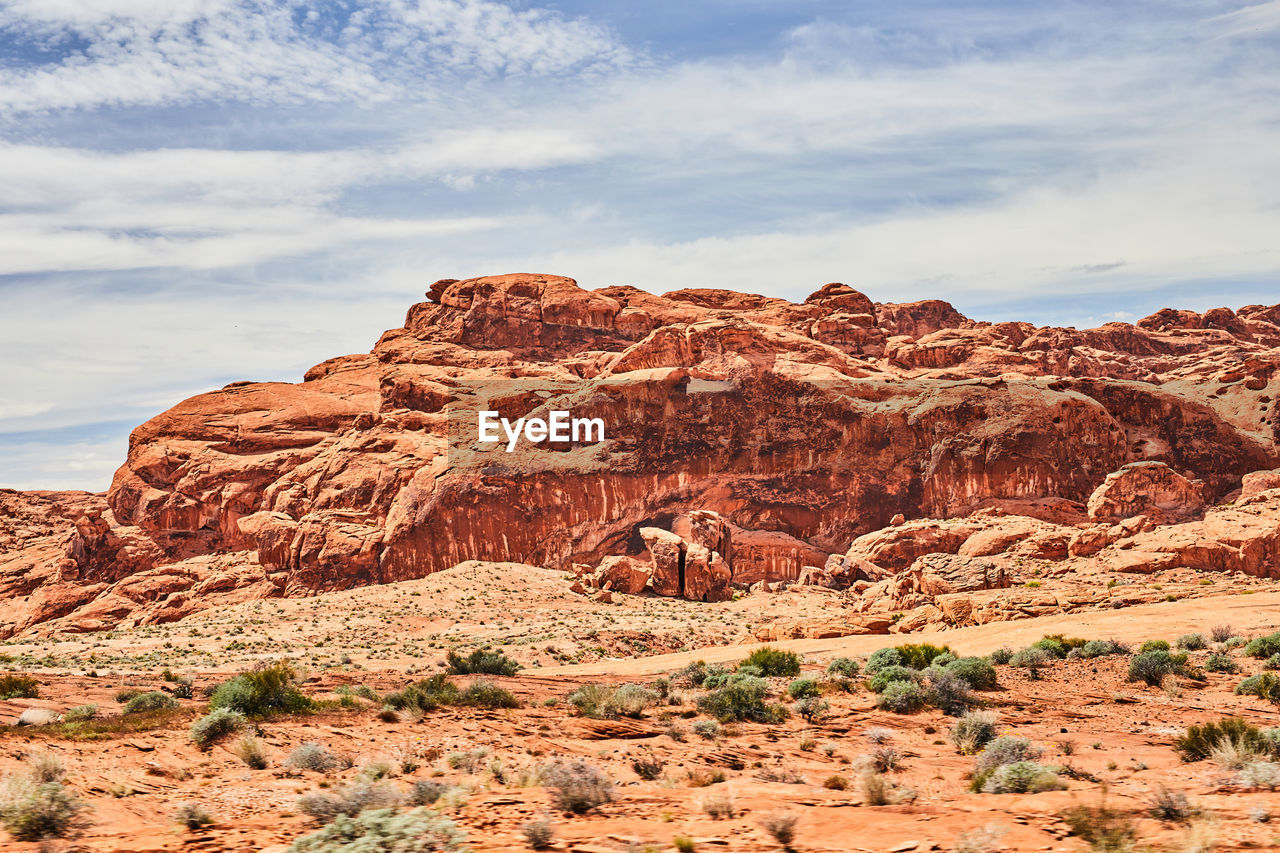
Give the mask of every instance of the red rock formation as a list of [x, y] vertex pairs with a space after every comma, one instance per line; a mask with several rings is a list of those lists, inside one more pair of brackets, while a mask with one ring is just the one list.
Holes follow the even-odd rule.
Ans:
[[[876, 304], [845, 284], [827, 284], [801, 303], [722, 290], [681, 290], [660, 297], [626, 286], [584, 292], [570, 278], [522, 274], [435, 283], [398, 329], [385, 333], [370, 353], [333, 358], [309, 370], [303, 383], [238, 383], [184, 402], [137, 428], [107, 498], [113, 518], [88, 516], [73, 562], [58, 604], [36, 607], [11, 625], [68, 615], [133, 578], [153, 578], [187, 608], [201, 606], [194, 588], [224, 575], [237, 588], [293, 594], [420, 577], [468, 559], [515, 560], [566, 567], [646, 551], [642, 528], [664, 528], [692, 509], [714, 510], [731, 524], [734, 553], [705, 565], [714, 578], [733, 564], [735, 580], [793, 580], [828, 553], [843, 555], [823, 570], [829, 583], [878, 582], [930, 552], [956, 553], [970, 537], [932, 523], [905, 522], [894, 537], [876, 535], [894, 516], [948, 518], [994, 508], [1041, 518], [1047, 528], [1024, 521], [1027, 554], [1048, 555], [1108, 548], [1110, 526], [1058, 529], [1084, 520], [1081, 507], [1110, 474], [1133, 462], [1158, 462], [1203, 485], [1203, 499], [1212, 504], [1238, 489], [1245, 474], [1279, 467], [1280, 306], [1156, 314], [1136, 326], [1114, 323], [1089, 331], [969, 320], [945, 303]], [[475, 440], [479, 410], [514, 418], [560, 409], [603, 419], [607, 440], [568, 448], [537, 445], [512, 454]], [[1019, 536], [987, 532], [963, 556], [985, 558]], [[5, 584], [29, 597], [58, 572], [48, 566]], [[235, 554], [240, 568], [212, 571], [199, 560]], [[167, 618], [182, 609], [148, 601], [145, 618]], [[679, 588], [679, 578], [654, 577], [655, 586]]]

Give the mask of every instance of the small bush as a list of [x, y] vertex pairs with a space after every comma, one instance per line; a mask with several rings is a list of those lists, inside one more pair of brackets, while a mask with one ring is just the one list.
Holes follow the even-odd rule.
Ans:
[[269, 666], [263, 666], [240, 674], [216, 687], [210, 697], [210, 709], [227, 708], [250, 717], [268, 717], [276, 714], [301, 712], [313, 709], [315, 703], [299, 691], [297, 684], [297, 674], [288, 664], [283, 662]]
[[692, 728], [693, 733], [705, 740], [714, 740], [720, 736], [722, 732], [722, 728], [718, 722], [710, 720], [701, 720], [693, 723]]
[[1270, 751], [1271, 746], [1260, 730], [1240, 718], [1228, 717], [1221, 721], [1189, 726], [1185, 734], [1174, 739], [1173, 747], [1184, 762], [1193, 762], [1203, 760], [1209, 757], [1214, 748], [1224, 741], [1250, 748], [1257, 752]]
[[1185, 793], [1173, 790], [1161, 784], [1154, 792], [1148, 802], [1148, 809], [1151, 816], [1159, 820], [1169, 822], [1184, 823], [1189, 821], [1197, 812], [1191, 805]]
[[1204, 666], [1205, 670], [1212, 672], [1235, 673], [1238, 669], [1236, 662], [1229, 654], [1222, 652], [1214, 652], [1209, 655]]
[[897, 648], [887, 647], [875, 651], [869, 658], [865, 670], [867, 675], [872, 675], [886, 667], [903, 665], [903, 657]]
[[7, 700], [17, 698], [39, 698], [39, 685], [36, 679], [32, 677], [8, 673], [0, 677], [0, 700]]
[[569, 695], [568, 700], [585, 716], [594, 718], [613, 719], [620, 717], [641, 717], [644, 711], [655, 704], [660, 699], [656, 692], [637, 684], [623, 684], [618, 686], [604, 685], [584, 685]]
[[914, 713], [922, 709], [926, 703], [926, 695], [919, 685], [913, 682], [896, 681], [889, 684], [879, 695], [876, 702], [878, 708], [900, 714], [907, 714]]
[[1086, 659], [1093, 659], [1098, 657], [1125, 654], [1129, 654], [1129, 648], [1120, 642], [1113, 640], [1090, 640], [1079, 648], [1079, 656]]
[[734, 816], [735, 810], [732, 799], [728, 795], [717, 794], [707, 796], [701, 800], [701, 809], [714, 820], [730, 819]]
[[859, 781], [864, 805], [875, 806], [887, 805], [890, 801], [891, 785], [887, 778], [872, 765], [867, 765], [860, 775]]
[[739, 721], [752, 721], [766, 723], [779, 722], [785, 715], [785, 709], [765, 703], [768, 692], [768, 684], [763, 679], [750, 676], [733, 678], [723, 686], [698, 698], [698, 709], [722, 722]]
[[526, 821], [521, 827], [521, 831], [529, 848], [536, 850], [543, 850], [551, 847], [555, 836], [554, 824], [550, 820], [544, 819]]
[[843, 678], [850, 679], [855, 678], [859, 675], [860, 667], [857, 661], [853, 659], [845, 657], [841, 657], [831, 661], [826, 670], [826, 674], [828, 678]]
[[1022, 762], [1034, 761], [1040, 757], [1042, 751], [1027, 739], [1013, 736], [1001, 736], [987, 743], [976, 760], [975, 768], [978, 773], [993, 770], [1001, 765]]
[[973, 690], [991, 690], [997, 688], [997, 673], [993, 665], [981, 657], [967, 657], [955, 660], [945, 666], [944, 671], [960, 678], [968, 684]]
[[1059, 790], [1067, 787], [1054, 770], [1031, 761], [1020, 761], [998, 766], [986, 780], [981, 790], [986, 793], [1036, 793], [1053, 790]]
[[450, 786], [430, 780], [417, 780], [411, 786], [407, 798], [408, 804], [415, 807], [422, 806], [429, 806], [435, 804]]
[[449, 673], [456, 675], [479, 674], [510, 676], [515, 675], [522, 666], [499, 651], [475, 650], [465, 657], [451, 648], [445, 655]]
[[126, 688], [120, 690], [115, 693], [113, 698], [117, 703], [122, 705], [147, 691], [134, 688]]
[[1176, 641], [1177, 648], [1184, 651], [1196, 651], [1205, 649], [1208, 645], [1208, 640], [1203, 634], [1197, 633], [1190, 633], [1179, 637]]
[[1088, 843], [1093, 850], [1118, 853], [1131, 850], [1137, 837], [1137, 828], [1134, 821], [1127, 813], [1111, 809], [1103, 799], [1098, 806], [1076, 806], [1063, 813], [1063, 819], [1073, 835]]
[[459, 704], [461, 697], [461, 690], [443, 673], [438, 673], [430, 677], [411, 684], [401, 690], [387, 695], [383, 700], [387, 708], [398, 711], [405, 711], [415, 715], [424, 715], [442, 706]]
[[126, 703], [123, 709], [123, 714], [131, 714], [173, 709], [179, 707], [178, 701], [166, 693], [158, 691], [152, 691], [135, 696]]
[[1235, 779], [1236, 784], [1245, 789], [1254, 790], [1264, 789], [1273, 791], [1280, 787], [1280, 764], [1269, 761], [1251, 761], [1241, 767]]
[[1247, 678], [1238, 684], [1234, 692], [1239, 695], [1255, 695], [1274, 704], [1280, 704], [1280, 676], [1270, 672], [1265, 672]]
[[1006, 647], [1001, 647], [992, 652], [988, 657], [993, 665], [1002, 665], [1009, 664], [1015, 653], [1013, 650]]
[[269, 764], [261, 742], [255, 737], [251, 735], [245, 735], [232, 747], [231, 752], [247, 766], [253, 769], [265, 769]]
[[351, 817], [367, 810], [395, 808], [400, 802], [400, 795], [386, 783], [374, 783], [362, 780], [339, 790], [317, 792], [305, 795], [298, 802], [299, 810], [311, 817], [318, 823], [326, 824], [341, 816]]
[[1173, 655], [1167, 650], [1156, 649], [1139, 653], [1130, 660], [1128, 678], [1130, 682], [1141, 681], [1150, 686], [1159, 686], [1169, 674], [1187, 674], [1186, 655]]
[[564, 811], [580, 815], [613, 800], [613, 785], [603, 771], [581, 759], [565, 762], [556, 762], [543, 769], [541, 777], [542, 784], [551, 789], [556, 805]]
[[382, 853], [418, 853], [422, 851], [464, 851], [465, 835], [454, 822], [429, 810], [417, 809], [401, 813], [385, 808], [369, 811], [354, 817], [342, 815], [319, 831], [294, 841], [289, 849], [291, 853], [345, 853], [349, 851], [378, 851]]
[[951, 741], [961, 753], [969, 755], [975, 754], [994, 739], [997, 733], [998, 717], [993, 711], [970, 711], [962, 716], [951, 730]]
[[63, 716], [64, 722], [84, 722], [92, 719], [97, 715], [98, 707], [96, 704], [88, 704], [69, 708]]
[[85, 804], [58, 782], [35, 783], [14, 780], [0, 805], [0, 821], [17, 841], [39, 841], [43, 839], [64, 836], [74, 827], [78, 815], [86, 808]]
[[870, 679], [868, 685], [872, 691], [878, 693], [882, 692], [891, 684], [897, 682], [916, 682], [921, 679], [921, 675], [918, 671], [901, 665], [888, 665], [877, 670]]
[[287, 767], [298, 769], [325, 773], [350, 767], [352, 763], [349, 758], [336, 755], [322, 744], [315, 742], [304, 742], [289, 753], [285, 763]]
[[196, 831], [215, 823], [213, 817], [201, 805], [194, 803], [187, 802], [179, 804], [175, 811], [173, 821], [189, 830]]
[[796, 653], [780, 650], [770, 646], [763, 646], [753, 652], [739, 664], [739, 670], [743, 666], [754, 666], [759, 668], [763, 677], [790, 677], [797, 676], [800, 671], [800, 658]]
[[1167, 640], [1148, 640], [1142, 644], [1137, 654], [1146, 654], [1157, 651], [1169, 652], [1171, 647]]
[[65, 767], [61, 759], [52, 753], [44, 752], [34, 752], [28, 758], [31, 778], [38, 784], [61, 782], [65, 776]]
[[818, 682], [812, 678], [798, 678], [791, 682], [788, 688], [788, 694], [794, 699], [801, 699], [820, 696]]
[[468, 686], [459, 697], [458, 704], [468, 706], [494, 709], [499, 708], [520, 708], [520, 703], [512, 693], [486, 680], [477, 680]]
[[816, 696], [806, 696], [796, 704], [795, 711], [807, 722], [812, 723], [823, 717], [830, 707], [828, 702]]
[[1268, 658], [1280, 652], [1280, 631], [1270, 635], [1256, 638], [1245, 644], [1243, 652], [1248, 656], [1261, 659]]
[[838, 774], [834, 774], [823, 781], [823, 787], [829, 790], [833, 790], [844, 791], [849, 787], [849, 782], [847, 778]]
[[969, 683], [957, 674], [944, 670], [931, 678], [925, 695], [926, 702], [951, 716], [959, 716], [978, 702], [971, 692]]
[[1014, 653], [1009, 660], [1009, 664], [1016, 667], [1034, 668], [1048, 664], [1055, 657], [1042, 648], [1033, 646]]
[[1235, 635], [1233, 627], [1229, 624], [1221, 624], [1213, 626], [1210, 630], [1210, 636], [1213, 641], [1219, 643], [1224, 643], [1230, 639]]
[[631, 767], [642, 780], [653, 781], [661, 777], [665, 766], [665, 761], [650, 751], [645, 751], [632, 760]]
[[1046, 636], [1032, 644], [1029, 648], [1036, 649], [1043, 651], [1052, 658], [1061, 659], [1065, 658], [1070, 650], [1066, 644], [1062, 639], [1060, 634], [1056, 636]]
[[190, 728], [190, 734], [192, 741], [202, 748], [206, 748], [225, 737], [242, 729], [247, 723], [246, 717], [239, 712], [225, 708], [220, 708], [214, 710], [194, 722]]
[[900, 656], [901, 664], [916, 669], [924, 669], [931, 665], [939, 656], [947, 655], [954, 659], [950, 649], [946, 646], [940, 647], [925, 643], [927, 644], [906, 644], [895, 647]]
[[1266, 659], [1263, 665], [1265, 669], [1272, 670], [1276, 670], [1280, 669], [1280, 652]]
[[798, 820], [797, 816], [789, 813], [779, 812], [764, 817], [761, 822], [761, 826], [786, 850], [791, 850], [795, 837], [795, 828]]

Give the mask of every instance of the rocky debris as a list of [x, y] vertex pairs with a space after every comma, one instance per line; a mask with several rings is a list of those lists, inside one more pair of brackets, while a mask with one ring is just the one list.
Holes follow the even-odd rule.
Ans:
[[[1202, 508], [1236, 492], [1246, 474], [1279, 469], [1280, 306], [1159, 313], [1141, 322], [1081, 330], [973, 321], [942, 301], [881, 305], [844, 283], [825, 284], [802, 303], [724, 290], [688, 289], [657, 296], [625, 285], [586, 292], [568, 278], [537, 273], [442, 281], [367, 353], [332, 358], [306, 372], [302, 383], [237, 383], [187, 400], [138, 427], [109, 493], [58, 515], [54, 532], [36, 536], [29, 513], [1, 519], [0, 591], [17, 603], [0, 617], [5, 635], [51, 620], [99, 628], [127, 618], [168, 619], [229, 594], [294, 595], [423, 577], [470, 559], [511, 560], [563, 568], [621, 555], [654, 561], [653, 588], [663, 594], [726, 595], [728, 582], [778, 584], [801, 579], [842, 589], [885, 581], [927, 554], [1056, 560], [1116, 549], [1132, 534], [1112, 538], [1114, 524], [1142, 514], [1151, 526], [1196, 519]], [[607, 422], [607, 440], [564, 448], [537, 444], [510, 454], [475, 442], [467, 431], [481, 410], [519, 417], [566, 409]], [[700, 546], [693, 579], [680, 577], [681, 545], [654, 555], [639, 531], [668, 528], [683, 518], [679, 540]], [[1021, 518], [1019, 530], [995, 531], [990, 511]], [[694, 520], [691, 508], [718, 514], [725, 524]], [[207, 583], [221, 584], [212, 598], [196, 591]]]
[[1188, 479], [1163, 463], [1154, 461], [1140, 461], [1128, 464], [1109, 475], [1090, 497], [1087, 505], [1090, 519], [1097, 521], [1117, 521], [1139, 515], [1145, 515], [1163, 523], [1188, 519], [1198, 514], [1204, 506], [1202, 481]]
[[639, 594], [645, 590], [649, 582], [651, 569], [635, 559], [627, 556], [615, 555], [604, 558], [590, 579], [593, 586], [605, 590], [634, 595]]
[[1242, 479], [1242, 487], [1239, 499], [1249, 499], [1265, 491], [1276, 489], [1280, 489], [1280, 469], [1275, 470], [1259, 471], [1248, 473]]

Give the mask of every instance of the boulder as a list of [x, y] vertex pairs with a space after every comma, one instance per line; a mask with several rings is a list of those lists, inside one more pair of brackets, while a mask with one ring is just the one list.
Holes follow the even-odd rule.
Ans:
[[1108, 475], [1104, 481], [1090, 496], [1087, 506], [1090, 519], [1097, 521], [1117, 521], [1142, 514], [1156, 518], [1163, 522], [1186, 520], [1199, 514], [1204, 506], [1204, 485], [1201, 481], [1189, 479], [1162, 462], [1145, 461], [1131, 463]]
[[61, 719], [61, 715], [51, 709], [41, 708], [28, 708], [21, 713], [16, 721], [15, 725], [20, 726], [37, 726], [55, 723]]
[[592, 576], [592, 584], [600, 589], [608, 588], [615, 592], [634, 595], [644, 591], [650, 579], [650, 569], [637, 560], [627, 556], [608, 556], [601, 561]]
[[643, 527], [639, 532], [650, 554], [652, 562], [651, 574], [653, 590], [659, 595], [673, 597], [681, 597], [684, 586], [685, 558], [686, 543], [676, 534], [659, 528]]

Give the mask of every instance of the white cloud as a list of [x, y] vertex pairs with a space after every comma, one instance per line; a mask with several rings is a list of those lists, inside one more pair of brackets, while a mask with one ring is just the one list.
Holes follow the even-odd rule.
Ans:
[[[329, 20], [295, 0], [222, 0], [166, 2], [159, 0], [6, 0], [0, 3], [0, 32], [66, 52], [61, 62], [0, 68], [0, 115], [109, 106], [168, 105], [215, 101], [236, 101], [255, 104], [429, 99], [440, 83], [458, 73], [542, 76], [631, 64], [634, 57], [600, 26], [537, 9], [519, 11], [494, 0], [371, 0], [343, 21]], [[329, 15], [344, 14], [342, 5], [328, 8]]]

